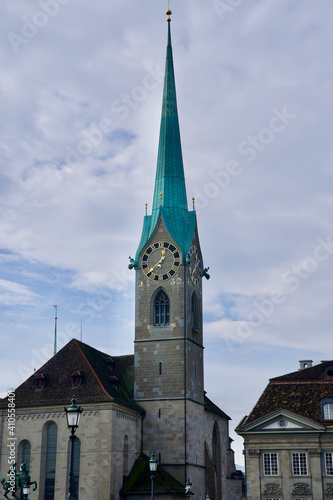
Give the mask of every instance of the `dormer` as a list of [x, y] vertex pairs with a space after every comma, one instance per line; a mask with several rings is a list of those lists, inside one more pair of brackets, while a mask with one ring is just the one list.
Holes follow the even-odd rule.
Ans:
[[324, 370], [324, 380], [333, 380], [333, 365], [328, 365], [330, 366], [326, 366]]
[[115, 371], [115, 362], [113, 358], [109, 356], [108, 357], [104, 357], [105, 362], [108, 367], [113, 374]]
[[109, 376], [109, 379], [111, 384], [116, 391], [119, 392], [120, 388], [120, 380], [115, 376]]
[[71, 375], [72, 381], [72, 387], [80, 387], [82, 382], [83, 376], [81, 371], [76, 371]]
[[35, 389], [39, 390], [44, 389], [46, 385], [47, 375], [44, 373], [40, 373], [35, 376], [34, 381], [35, 385]]

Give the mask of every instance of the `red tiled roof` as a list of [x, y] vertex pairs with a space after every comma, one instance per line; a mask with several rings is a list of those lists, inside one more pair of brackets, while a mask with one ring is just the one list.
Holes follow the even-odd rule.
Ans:
[[[106, 354], [75, 339], [73, 339], [48, 361], [35, 373], [16, 389], [15, 393], [17, 407], [32, 407], [69, 404], [75, 392], [80, 405], [85, 403], [117, 401], [144, 411], [133, 402], [133, 393], [134, 379], [133, 373], [134, 355], [113, 357], [114, 365], [113, 372], [106, 362]], [[73, 387], [73, 373], [79, 372], [84, 376], [80, 387]], [[45, 380], [44, 388], [36, 389], [36, 380], [42, 376]], [[118, 392], [109, 376], [118, 378], [120, 383]]]
[[333, 397], [333, 377], [328, 375], [329, 367], [333, 367], [333, 361], [326, 361], [318, 365], [285, 375], [272, 378], [244, 423], [248, 424], [276, 410], [283, 409], [288, 410], [294, 413], [311, 419], [317, 422], [323, 423], [320, 402], [323, 397]]

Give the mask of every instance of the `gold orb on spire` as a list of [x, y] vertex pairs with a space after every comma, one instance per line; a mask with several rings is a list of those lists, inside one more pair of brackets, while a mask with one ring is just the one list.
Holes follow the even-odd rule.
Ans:
[[171, 17], [170, 17], [172, 13], [172, 11], [170, 9], [169, 0], [168, 1], [168, 10], [166, 11], [166, 15], [168, 16], [167, 20], [168, 22], [171, 21]]

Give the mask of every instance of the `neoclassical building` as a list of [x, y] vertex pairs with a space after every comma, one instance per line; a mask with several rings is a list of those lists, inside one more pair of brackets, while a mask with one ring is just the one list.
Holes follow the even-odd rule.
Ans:
[[236, 430], [244, 439], [247, 491], [247, 500], [281, 500], [285, 499], [298, 500], [333, 500], [333, 361], [324, 361], [313, 367], [311, 361], [301, 361], [300, 369], [292, 373], [271, 379], [268, 385], [249, 415], [244, 418]]
[[[204, 267], [194, 204], [188, 209], [178, 118], [170, 26], [170, 11], [168, 11], [168, 37], [159, 145], [152, 211], [144, 217], [142, 234], [135, 257], [131, 259], [129, 267], [136, 275], [134, 355], [115, 357], [99, 351], [88, 345], [73, 339], [15, 391], [16, 409], [16, 430], [18, 462], [25, 461], [29, 464], [32, 478], [38, 481], [39, 489], [29, 497], [41, 500], [63, 500], [67, 495], [70, 458], [68, 432], [65, 420], [64, 406], [69, 406], [73, 392], [84, 409], [74, 448], [74, 474], [77, 496], [80, 500], [101, 499], [150, 498], [151, 488], [148, 460], [153, 451], [159, 462], [155, 480], [155, 493], [162, 499], [184, 497], [187, 478], [192, 482], [191, 490], [198, 499], [204, 499], [209, 492], [211, 500], [241, 500], [242, 496], [242, 475], [235, 470], [229, 435], [229, 417], [207, 397], [204, 388], [204, 346], [202, 309], [203, 279], [209, 279], [208, 269]], [[5, 476], [8, 469], [8, 456], [6, 426], [7, 399], [1, 402], [2, 411], [1, 446], [1, 475]]]

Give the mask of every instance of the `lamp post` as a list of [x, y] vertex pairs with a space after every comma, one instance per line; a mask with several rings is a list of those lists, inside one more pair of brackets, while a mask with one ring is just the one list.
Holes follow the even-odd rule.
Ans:
[[[18, 488], [21, 488], [20, 498], [24, 500], [29, 500], [28, 497], [31, 485], [34, 485], [33, 491], [37, 490], [37, 482], [33, 481], [31, 481], [31, 478], [29, 472], [29, 468], [26, 462], [23, 462], [19, 467], [18, 473], [14, 474], [16, 475], [16, 483]], [[15, 496], [14, 492], [11, 496]], [[18, 498], [17, 496], [14, 498]]]
[[28, 484], [24, 484], [22, 488], [23, 492], [23, 498], [24, 500], [28, 500], [28, 496], [30, 488]]
[[66, 413], [67, 423], [68, 428], [71, 430], [71, 434], [69, 438], [71, 441], [71, 455], [70, 462], [69, 485], [69, 500], [76, 500], [75, 487], [74, 488], [73, 476], [74, 454], [74, 441], [76, 437], [75, 434], [76, 429], [79, 427], [80, 422], [80, 418], [83, 408], [77, 406], [77, 400], [74, 394], [71, 403], [72, 403], [68, 409], [64, 408]]
[[154, 485], [155, 473], [157, 470], [157, 461], [155, 457], [154, 452], [152, 452], [151, 457], [149, 461], [149, 466], [151, 474], [151, 484], [152, 482], [151, 491], [151, 500], [154, 500]]
[[185, 486], [185, 493], [187, 496], [187, 500], [190, 500], [191, 490], [192, 483], [191, 483], [189, 478], [188, 478], [186, 483]]

